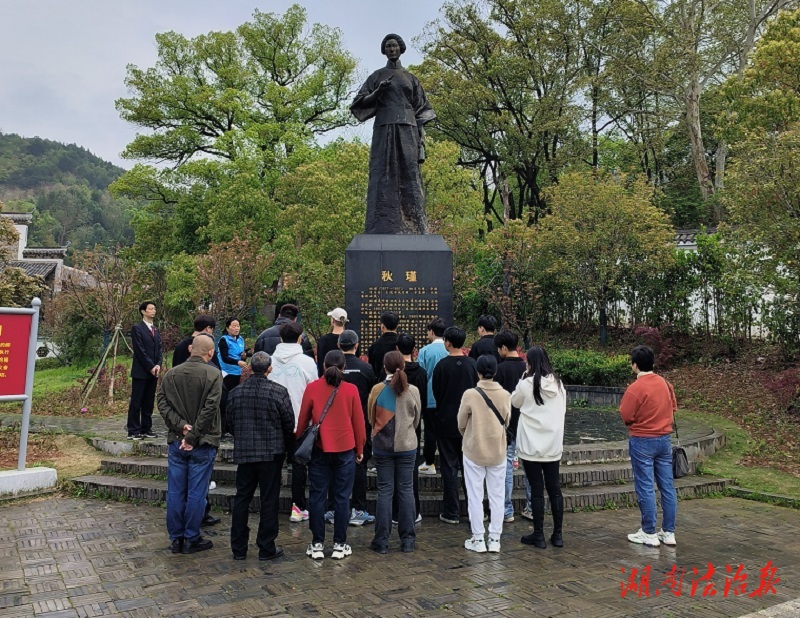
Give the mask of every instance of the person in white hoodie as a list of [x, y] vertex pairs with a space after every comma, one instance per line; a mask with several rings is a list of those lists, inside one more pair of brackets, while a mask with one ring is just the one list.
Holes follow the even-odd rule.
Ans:
[[[279, 332], [281, 339], [272, 356], [272, 371], [267, 378], [283, 386], [288, 390], [294, 414], [296, 428], [304, 392], [309, 384], [317, 379], [317, 367], [314, 359], [304, 354], [302, 343], [303, 328], [295, 322], [287, 322], [281, 326]], [[307, 467], [292, 462], [292, 510], [290, 516], [290, 522], [299, 522], [308, 520], [308, 512], [306, 506]]]
[[541, 346], [534, 346], [528, 350], [526, 357], [527, 369], [511, 397], [511, 404], [521, 410], [516, 440], [517, 456], [523, 464], [526, 476], [531, 486], [531, 500], [534, 529], [533, 533], [522, 537], [521, 542], [542, 549], [547, 547], [544, 532], [544, 489], [546, 488], [550, 503], [553, 519], [553, 532], [550, 539], [554, 547], [563, 547], [562, 529], [563, 515], [563, 499], [559, 479], [559, 464], [562, 456], [566, 407], [566, 392], [561, 381], [554, 373], [546, 351]]

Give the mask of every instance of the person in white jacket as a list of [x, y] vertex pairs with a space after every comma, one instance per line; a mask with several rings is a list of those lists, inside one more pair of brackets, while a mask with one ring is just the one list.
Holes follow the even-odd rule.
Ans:
[[541, 346], [534, 346], [528, 350], [526, 357], [527, 369], [511, 397], [511, 404], [520, 409], [520, 416], [516, 444], [518, 458], [522, 461], [526, 476], [531, 486], [531, 500], [534, 529], [533, 533], [522, 537], [521, 542], [542, 549], [547, 547], [543, 529], [544, 523], [544, 489], [546, 488], [550, 503], [553, 519], [553, 532], [550, 539], [553, 546], [562, 547], [563, 498], [559, 480], [559, 467], [563, 449], [564, 427], [566, 408], [566, 392], [561, 381], [554, 373], [546, 351]]
[[[295, 322], [288, 322], [280, 326], [279, 333], [282, 341], [276, 347], [272, 356], [272, 370], [267, 378], [282, 385], [288, 390], [293, 409], [296, 428], [304, 392], [309, 384], [317, 379], [317, 367], [314, 359], [304, 354], [302, 343], [303, 328]], [[293, 503], [290, 518], [290, 522], [299, 522], [308, 520], [308, 512], [306, 508], [306, 497], [307, 467], [296, 463], [292, 463], [292, 499]]]

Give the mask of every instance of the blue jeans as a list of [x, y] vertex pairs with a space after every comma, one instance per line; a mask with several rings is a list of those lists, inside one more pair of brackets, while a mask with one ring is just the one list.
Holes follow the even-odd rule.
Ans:
[[309, 516], [309, 527], [312, 532], [312, 543], [324, 543], [325, 535], [325, 526], [324, 515], [329, 489], [331, 490], [334, 509], [334, 543], [346, 543], [348, 526], [350, 519], [350, 499], [354, 482], [356, 462], [354, 450], [335, 453], [326, 453], [315, 447], [308, 468], [310, 485], [308, 506]]
[[[506, 518], [514, 515], [514, 508], [512, 503], [513, 481], [513, 474], [514, 470], [513, 463], [515, 456], [516, 441], [512, 441], [507, 447], [506, 462], [505, 497], [505, 510], [504, 515]], [[526, 500], [524, 510], [531, 510], [531, 492], [530, 483], [525, 475], [525, 494]]]
[[207, 445], [197, 446], [190, 451], [180, 450], [180, 440], [169, 443], [167, 480], [168, 484], [167, 501], [167, 528], [171, 541], [182, 537], [192, 542], [201, 536], [200, 525], [205, 513], [206, 499], [217, 448]]
[[398, 496], [398, 531], [403, 546], [412, 546], [416, 537], [414, 525], [416, 514], [416, 509], [413, 492], [413, 476], [416, 460], [416, 450], [405, 453], [390, 453], [374, 454], [377, 471], [377, 483], [378, 495], [376, 513], [375, 530], [373, 544], [384, 548], [388, 546], [388, 542], [391, 529], [392, 515], [392, 502], [396, 487]]
[[642, 518], [642, 530], [648, 534], [654, 534], [656, 530], [656, 519], [657, 511], [654, 480], [660, 492], [663, 515], [662, 528], [665, 532], [674, 532], [677, 512], [677, 497], [673, 482], [672, 455], [670, 435], [655, 437], [629, 437], [629, 448], [634, 478], [634, 485]]

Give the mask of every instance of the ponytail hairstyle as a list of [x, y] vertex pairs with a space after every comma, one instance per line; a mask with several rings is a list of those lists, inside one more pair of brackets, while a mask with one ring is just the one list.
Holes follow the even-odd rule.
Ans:
[[327, 384], [336, 387], [340, 385], [343, 379], [343, 371], [346, 365], [345, 355], [339, 350], [331, 350], [326, 355], [324, 359], [324, 378]]
[[401, 352], [395, 350], [387, 353], [384, 357], [383, 363], [386, 372], [393, 374], [390, 384], [390, 386], [395, 392], [397, 396], [402, 395], [408, 388], [408, 383], [407, 376], [404, 370], [405, 365], [405, 361]]
[[541, 394], [541, 378], [552, 374], [560, 389], [562, 386], [561, 380], [555, 375], [548, 356], [545, 350], [540, 346], [533, 346], [528, 351], [526, 355], [526, 359], [528, 367], [527, 372], [528, 377], [533, 376], [533, 394], [536, 405], [544, 405], [544, 401]]

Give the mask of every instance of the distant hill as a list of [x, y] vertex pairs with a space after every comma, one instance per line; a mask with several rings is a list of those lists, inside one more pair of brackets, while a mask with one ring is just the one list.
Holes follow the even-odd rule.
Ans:
[[30, 231], [29, 246], [62, 246], [69, 242], [71, 249], [89, 247], [99, 244], [130, 244], [133, 240], [133, 233], [129, 225], [130, 213], [137, 205], [129, 200], [112, 198], [108, 191], [108, 185], [124, 173], [123, 169], [94, 155], [84, 148], [73, 144], [67, 145], [50, 140], [0, 133], [0, 200], [5, 204], [4, 211], [33, 211], [34, 219]]

